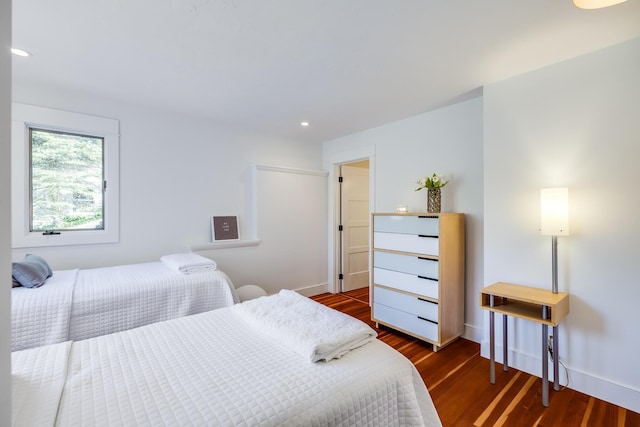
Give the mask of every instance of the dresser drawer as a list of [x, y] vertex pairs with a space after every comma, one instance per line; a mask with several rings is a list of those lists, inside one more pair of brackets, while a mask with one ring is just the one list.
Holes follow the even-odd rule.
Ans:
[[375, 251], [373, 262], [374, 267], [406, 273], [431, 279], [438, 279], [438, 261], [414, 256], [401, 254]]
[[435, 342], [439, 342], [438, 331], [438, 324], [429, 321], [421, 319], [416, 316], [381, 304], [373, 303], [373, 313], [374, 321], [379, 321], [385, 323]]
[[415, 315], [434, 322], [438, 322], [438, 304], [433, 302], [410, 295], [378, 287], [374, 287], [374, 303], [380, 304]]
[[429, 237], [425, 235], [404, 234], [381, 232], [374, 232], [374, 248], [416, 253], [434, 256], [439, 256], [439, 239], [436, 237]]
[[439, 217], [415, 216], [374, 216], [374, 231], [379, 232], [399, 233], [408, 234], [419, 234], [433, 236], [439, 236]]
[[438, 290], [439, 282], [414, 275], [378, 268], [373, 268], [373, 283], [428, 297], [435, 299], [439, 298]]

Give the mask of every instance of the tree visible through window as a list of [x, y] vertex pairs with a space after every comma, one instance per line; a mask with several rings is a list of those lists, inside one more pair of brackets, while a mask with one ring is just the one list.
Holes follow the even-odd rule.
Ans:
[[103, 203], [104, 177], [104, 139], [99, 137], [30, 128], [30, 161], [31, 165], [30, 188], [31, 207], [30, 224], [30, 231], [83, 230], [104, 230], [104, 207]]

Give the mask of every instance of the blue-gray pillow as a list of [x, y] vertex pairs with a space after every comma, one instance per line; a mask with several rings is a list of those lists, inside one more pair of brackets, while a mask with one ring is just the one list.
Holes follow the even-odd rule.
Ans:
[[47, 278], [52, 276], [52, 271], [46, 261], [37, 255], [27, 254], [22, 261], [12, 263], [12, 273], [13, 279], [19, 283], [22, 287], [33, 288], [38, 287], [44, 284]]

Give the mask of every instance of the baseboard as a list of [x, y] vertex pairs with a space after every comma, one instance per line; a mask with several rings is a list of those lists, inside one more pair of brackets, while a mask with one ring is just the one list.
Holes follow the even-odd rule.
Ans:
[[304, 296], [310, 297], [329, 292], [328, 289], [328, 282], [319, 284], [313, 285], [306, 287], [295, 289], [295, 291]]
[[484, 333], [483, 329], [473, 326], [474, 325], [464, 324], [464, 331], [462, 337], [473, 342], [480, 343], [484, 337]]
[[570, 370], [570, 383], [569, 388], [573, 389], [597, 398], [636, 412], [640, 414], [640, 391], [629, 386], [621, 384], [586, 373], [576, 370]]
[[[629, 386], [611, 381], [570, 367], [564, 364], [565, 368], [561, 365], [559, 369], [559, 381], [561, 385], [605, 401], [630, 410], [640, 413], [640, 391]], [[541, 377], [542, 363], [540, 357], [510, 349], [508, 353], [509, 366], [535, 376]], [[488, 359], [490, 349], [489, 342], [481, 339], [481, 356]], [[495, 356], [497, 362], [502, 364], [503, 358], [503, 347], [496, 341]], [[549, 380], [553, 381], [553, 369], [550, 361], [549, 366]], [[503, 369], [496, 369], [496, 376], [501, 373]], [[487, 382], [490, 375], [487, 371]], [[569, 384], [566, 384], [568, 374]], [[551, 384], [550, 391], [554, 392]]]

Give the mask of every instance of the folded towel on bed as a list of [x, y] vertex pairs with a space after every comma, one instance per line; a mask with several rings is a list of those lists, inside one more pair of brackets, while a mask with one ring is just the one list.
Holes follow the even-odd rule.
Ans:
[[283, 345], [313, 362], [322, 360], [327, 361], [339, 358], [348, 352], [373, 340], [378, 334], [364, 322], [332, 309], [289, 290], [282, 290], [279, 294], [247, 301], [241, 304], [237, 304], [231, 308], [250, 324], [266, 336]]
[[160, 260], [168, 267], [181, 273], [188, 274], [204, 271], [211, 271], [216, 270], [217, 264], [212, 260], [194, 253], [178, 253], [176, 254], [166, 255], [161, 257]]

